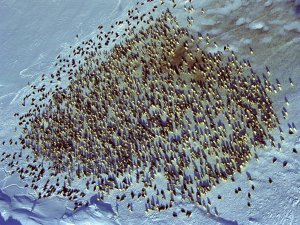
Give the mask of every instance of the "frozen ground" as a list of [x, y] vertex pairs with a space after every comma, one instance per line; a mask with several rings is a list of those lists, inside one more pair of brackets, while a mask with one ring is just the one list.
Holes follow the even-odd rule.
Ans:
[[[300, 142], [299, 131], [294, 135], [287, 135], [288, 124], [295, 123], [296, 129], [300, 127], [299, 109], [300, 91], [300, 8], [299, 1], [275, 0], [233, 0], [219, 1], [215, 0], [199, 1], [193, 0], [195, 9], [191, 14], [195, 21], [191, 29], [209, 33], [211, 38], [222, 45], [228, 44], [242, 57], [251, 59], [252, 65], [259, 72], [265, 72], [265, 64], [270, 68], [272, 81], [279, 79], [283, 89], [279, 94], [272, 96], [277, 111], [280, 116], [285, 139], [281, 149], [273, 148], [258, 150], [258, 159], [252, 159], [240, 174], [235, 175], [236, 181], [223, 182], [207, 195], [211, 214], [206, 213], [206, 210], [190, 205], [185, 207], [193, 210], [192, 216], [188, 218], [180, 214], [175, 220], [172, 216], [173, 210], [157, 214], [146, 215], [143, 209], [135, 210], [131, 213], [115, 205], [114, 198], [107, 199], [107, 203], [100, 204], [90, 199], [95, 204], [72, 213], [70, 202], [58, 197], [36, 201], [33, 192], [24, 188], [17, 176], [8, 176], [7, 172], [1, 167], [0, 176], [0, 224], [163, 224], [300, 224]], [[15, 121], [13, 114], [24, 110], [20, 105], [20, 99], [26, 94], [28, 81], [32, 82], [42, 74], [51, 72], [57, 54], [68, 54], [68, 47], [93, 36], [98, 24], [105, 24], [108, 28], [114, 20], [125, 18], [127, 11], [135, 5], [136, 1], [116, 0], [65, 1], [51, 0], [40, 1], [30, 0], [0, 0], [0, 13], [0, 139], [9, 139], [15, 136], [14, 129]], [[184, 20], [186, 16], [183, 5], [189, 1], [179, 1], [174, 11], [176, 16]], [[284, 120], [281, 113], [283, 106], [288, 109], [288, 119]], [[247, 192], [251, 192], [251, 208], [247, 206]], [[238, 195], [233, 191], [239, 186], [242, 190]], [[253, 48], [254, 54], [250, 56], [249, 45]], [[251, 174], [252, 181], [248, 180], [247, 172]], [[219, 193], [223, 196], [220, 201], [216, 197]], [[297, 148], [298, 154], [292, 152], [292, 148]], [[284, 97], [288, 98], [289, 106], [285, 102]], [[290, 86], [289, 77], [295, 86]], [[273, 156], [277, 158], [276, 162], [272, 163]], [[288, 162], [287, 166], [283, 167], [284, 160]], [[268, 181], [270, 176], [273, 181], [271, 185]], [[255, 190], [251, 190], [251, 185], [255, 185]], [[1, 152], [5, 150], [1, 145]], [[175, 206], [180, 209], [181, 205]]]

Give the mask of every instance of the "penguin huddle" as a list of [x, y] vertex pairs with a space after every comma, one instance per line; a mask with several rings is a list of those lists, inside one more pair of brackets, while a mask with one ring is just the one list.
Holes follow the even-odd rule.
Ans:
[[[56, 85], [49, 91], [44, 83], [40, 88], [31, 84], [32, 93], [25, 96], [22, 104], [30, 103], [30, 110], [23, 115], [15, 114], [23, 131], [19, 138], [22, 150], [19, 157], [25, 152], [31, 151], [33, 155], [27, 156], [28, 165], [23, 167], [16, 164], [10, 164], [20, 174], [20, 178], [32, 177], [31, 187], [38, 191], [39, 198], [61, 195], [75, 202], [75, 209], [89, 203], [84, 203], [85, 192], [92, 192], [99, 195], [99, 200], [103, 200], [114, 189], [125, 193], [116, 197], [116, 201], [129, 201], [127, 207], [132, 212], [134, 199], [145, 198], [145, 211], [155, 210], [160, 211], [170, 209], [181, 195], [181, 201], [186, 201], [205, 206], [204, 195], [223, 180], [234, 179], [233, 174], [240, 171], [255, 153], [255, 147], [259, 146], [276, 145], [271, 131], [279, 125], [279, 120], [274, 110], [270, 95], [278, 91], [280, 87], [272, 84], [267, 74], [259, 75], [254, 72], [249, 60], [239, 60], [237, 54], [231, 50], [229, 45], [224, 46], [224, 51], [208, 52], [206, 46], [211, 44], [209, 35], [194, 32], [185, 27], [180, 27], [176, 17], [168, 9], [155, 19], [151, 14], [157, 10], [157, 4], [147, 13], [138, 15], [139, 7], [152, 2], [138, 3], [136, 8], [128, 12], [129, 19], [116, 22], [115, 26], [128, 26], [123, 34], [114, 31], [104, 32], [100, 24], [97, 40], [83, 41], [68, 58], [57, 57], [58, 70], [49, 76], [50, 84]], [[74, 177], [85, 180], [85, 191], [70, 186]], [[102, 47], [114, 42], [114, 47], [109, 51], [101, 51]], [[142, 184], [142, 189], [136, 192], [130, 188], [135, 184]], [[67, 78], [69, 84], [64, 88], [58, 84]], [[188, 16], [188, 24], [193, 23], [193, 18]], [[123, 41], [116, 43], [118, 37], [124, 37]], [[192, 212], [183, 210], [190, 217]], [[50, 162], [48, 166], [39, 160]], [[177, 213], [173, 211], [173, 216], [177, 218]], [[192, 10], [191, 6], [186, 10]], [[266, 73], [270, 73], [268, 67]]]

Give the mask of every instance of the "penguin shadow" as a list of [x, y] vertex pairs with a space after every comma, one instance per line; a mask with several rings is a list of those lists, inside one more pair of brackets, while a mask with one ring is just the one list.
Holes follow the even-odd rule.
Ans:
[[252, 177], [250, 173], [248, 172], [246, 172], [246, 173], [248, 180], [252, 180]]

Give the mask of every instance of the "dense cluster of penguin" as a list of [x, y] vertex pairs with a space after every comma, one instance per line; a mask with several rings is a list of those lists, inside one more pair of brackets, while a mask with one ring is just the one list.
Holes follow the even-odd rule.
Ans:
[[[145, 198], [145, 211], [164, 210], [172, 207], [175, 201], [189, 201], [202, 206], [206, 204], [202, 196], [221, 181], [229, 178], [234, 181], [234, 173], [239, 172], [251, 157], [255, 156], [255, 146], [277, 145], [271, 131], [279, 125], [279, 119], [274, 111], [270, 94], [278, 92], [281, 88], [281, 83], [273, 84], [269, 81], [270, 71], [267, 66], [265, 74], [259, 75], [253, 70], [249, 60], [239, 60], [237, 54], [227, 45], [220, 50], [213, 53], [206, 50], [211, 43], [210, 36], [180, 26], [175, 16], [167, 9], [156, 19], [152, 15], [160, 5], [154, 5], [148, 13], [139, 14], [139, 8], [153, 1], [138, 3], [135, 9], [128, 11], [129, 19], [117, 22], [111, 26], [126, 26], [124, 34], [111, 30], [105, 33], [102, 26], [98, 26], [99, 32], [96, 40], [83, 41], [68, 57], [57, 56], [57, 71], [49, 75], [51, 85], [55, 85], [54, 90], [44, 83], [39, 86], [31, 85], [33, 91], [23, 99], [23, 105], [30, 104], [30, 110], [22, 115], [16, 113], [22, 132], [18, 141], [9, 140], [10, 145], [20, 143], [21, 152], [3, 153], [2, 161], [12, 159], [8, 165], [18, 172], [22, 179], [32, 179], [26, 184], [36, 190], [39, 198], [61, 195], [75, 201], [75, 209], [84, 204], [85, 189], [97, 193], [100, 201], [113, 190], [121, 190], [125, 193], [116, 196], [117, 201], [124, 201], [128, 189], [131, 199]], [[70, 184], [74, 177], [85, 180], [85, 187], [72, 188]], [[27, 165], [18, 165], [18, 160], [26, 154]], [[107, 46], [114, 42], [114, 47], [109, 51], [101, 51], [102, 47]], [[135, 184], [142, 184], [141, 191], [129, 189]], [[64, 88], [58, 84], [68, 78], [68, 85]], [[189, 210], [181, 209], [188, 217], [193, 213]], [[195, 10], [190, 1], [187, 11]], [[193, 24], [193, 18], [189, 15], [188, 23]], [[133, 210], [133, 203], [128, 203], [128, 209]], [[289, 132], [293, 133], [295, 128], [291, 126]], [[117, 43], [119, 37], [125, 40]], [[46, 74], [41, 79], [46, 82]], [[172, 215], [177, 218], [175, 210]], [[177, 7], [174, 0], [173, 7]]]

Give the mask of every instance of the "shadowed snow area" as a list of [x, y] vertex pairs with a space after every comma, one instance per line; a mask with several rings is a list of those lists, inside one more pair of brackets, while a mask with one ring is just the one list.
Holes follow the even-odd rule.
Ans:
[[[148, 214], [144, 212], [144, 204], [138, 201], [136, 207], [131, 213], [124, 203], [117, 203], [114, 196], [105, 198], [104, 202], [97, 200], [97, 196], [87, 195], [90, 205], [73, 211], [73, 202], [58, 196], [47, 199], [37, 199], [37, 193], [29, 187], [24, 189], [24, 181], [16, 174], [11, 175], [5, 165], [0, 164], [0, 224], [45, 224], [49, 225], [60, 224], [64, 225], [75, 224], [141, 224], [145, 225], [160, 224], [224, 224], [228, 225], [245, 224], [257, 225], [264, 224], [300, 224], [300, 141], [299, 130], [292, 135], [287, 132], [291, 124], [298, 130], [300, 126], [299, 108], [300, 94], [300, 57], [300, 1], [270, 0], [193, 0], [194, 10], [190, 15], [195, 19], [189, 29], [196, 32], [209, 33], [211, 41], [218, 43], [222, 46], [229, 44], [231, 49], [238, 53], [240, 58], [250, 59], [257, 73], [267, 73], [266, 66], [270, 69], [271, 74], [270, 79], [275, 83], [279, 81], [283, 90], [276, 95], [271, 96], [274, 103], [274, 107], [280, 118], [282, 130], [286, 133], [280, 146], [258, 150], [256, 157], [250, 160], [240, 173], [235, 174], [235, 181], [222, 181], [205, 195], [206, 208], [196, 206], [190, 203], [179, 203], [170, 210]], [[26, 111], [21, 105], [21, 100], [29, 91], [27, 82], [39, 82], [43, 73], [48, 75], [53, 69], [57, 55], [69, 55], [70, 47], [95, 36], [98, 24], [104, 24], [106, 31], [115, 21], [126, 18], [128, 10], [135, 7], [137, 1], [121, 0], [91, 0], [87, 1], [77, 0], [0, 0], [0, 141], [18, 137], [14, 130], [16, 122], [13, 113]], [[178, 1], [174, 10], [169, 0], [165, 0], [164, 10], [169, 5], [178, 20], [186, 21], [186, 6], [189, 1]], [[156, 5], [160, 6], [160, 1], [149, 2], [145, 1], [144, 12]], [[179, 211], [183, 207], [193, 212], [189, 218]], [[284, 106], [288, 112], [288, 117], [285, 121], [282, 114]], [[212, 46], [207, 49], [214, 53], [220, 47]], [[0, 143], [0, 154], [7, 149]], [[12, 146], [9, 151], [18, 151], [18, 146]], [[174, 211], [179, 212], [177, 217], [171, 216]], [[85, 186], [84, 182], [76, 181], [78, 185]], [[282, 133], [275, 131], [279, 140]], [[241, 191], [234, 192], [239, 187]], [[251, 207], [247, 206], [250, 201]]]

